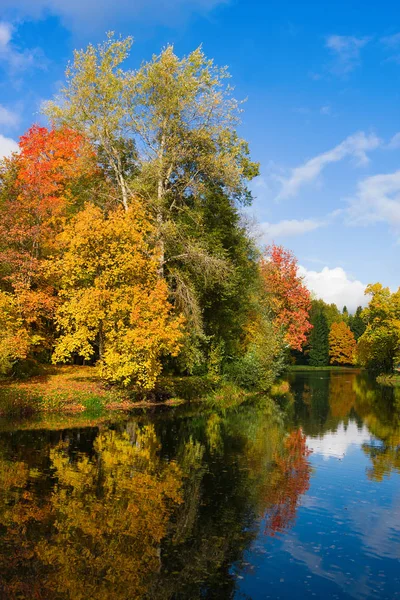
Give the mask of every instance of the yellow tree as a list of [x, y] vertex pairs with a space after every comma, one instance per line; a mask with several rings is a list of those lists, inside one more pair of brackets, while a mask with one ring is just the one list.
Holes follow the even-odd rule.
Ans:
[[0, 319], [1, 323], [0, 338], [0, 375], [5, 375], [10, 372], [14, 363], [19, 360], [27, 357], [30, 346], [35, 341], [29, 333], [24, 324], [19, 308], [18, 301], [12, 294], [0, 291]]
[[344, 321], [337, 323], [333, 323], [329, 335], [329, 355], [331, 364], [353, 364], [356, 347], [356, 341], [353, 333]]
[[375, 372], [391, 372], [400, 356], [400, 288], [392, 293], [389, 288], [383, 286], [379, 283], [367, 286], [365, 293], [371, 296], [369, 304], [362, 314], [367, 327], [358, 342], [357, 354], [360, 364]]
[[52, 362], [65, 362], [76, 354], [88, 360], [98, 356], [103, 375], [106, 379], [126, 385], [135, 384], [144, 389], [151, 389], [161, 369], [161, 355], [166, 354], [177, 355], [182, 336], [183, 317], [174, 315], [172, 306], [168, 300], [168, 290], [165, 281], [157, 276], [158, 258], [152, 242], [153, 229], [139, 204], [125, 213], [121, 208], [105, 216], [99, 208], [88, 204], [72, 221], [61, 236], [62, 256], [57, 262], [56, 269], [61, 281], [61, 305], [57, 314], [57, 324], [61, 334], [56, 346]]

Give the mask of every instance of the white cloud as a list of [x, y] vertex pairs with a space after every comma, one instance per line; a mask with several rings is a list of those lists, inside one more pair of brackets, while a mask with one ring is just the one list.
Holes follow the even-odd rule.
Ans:
[[7, 156], [14, 152], [18, 150], [18, 145], [13, 139], [9, 138], [6, 137], [0, 134], [0, 158]]
[[75, 31], [84, 32], [103, 29], [123, 22], [132, 17], [138, 18], [151, 16], [154, 21], [160, 22], [178, 22], [181, 18], [194, 11], [201, 12], [208, 12], [216, 6], [226, 3], [230, 0], [1, 0], [2, 10], [9, 9], [12, 14], [20, 17], [41, 18], [47, 14], [57, 15], [65, 26]]
[[304, 266], [299, 266], [299, 275], [304, 277], [304, 281], [309, 290], [314, 293], [316, 297], [322, 299], [329, 304], [334, 302], [341, 310], [345, 305], [353, 313], [358, 305], [365, 306], [368, 302], [368, 297], [364, 295], [366, 285], [360, 281], [350, 278], [341, 267], [332, 268], [324, 267], [320, 272], [308, 270]]
[[331, 71], [335, 74], [340, 75], [344, 75], [350, 72], [360, 65], [360, 55], [361, 49], [371, 40], [368, 37], [358, 38], [354, 36], [349, 36], [331, 35], [326, 38], [326, 46], [334, 56], [335, 60], [332, 66]]
[[0, 22], [0, 51], [3, 49], [7, 48], [12, 36], [12, 29], [11, 24], [4, 22]]
[[260, 224], [260, 228], [264, 237], [269, 241], [275, 240], [277, 238], [290, 237], [304, 234], [315, 230], [326, 225], [326, 222], [313, 219], [298, 220], [292, 219], [294, 220], [283, 220], [277, 223], [271, 223], [265, 222]]
[[396, 34], [388, 36], [382, 37], [380, 41], [382, 42], [384, 46], [391, 49], [396, 48], [400, 46], [400, 33], [396, 33]]
[[0, 67], [3, 63], [12, 69], [14, 71], [22, 70], [32, 66], [35, 67], [41, 67], [43, 60], [41, 53], [38, 49], [20, 51], [13, 43], [12, 40], [14, 29], [12, 24], [4, 21], [0, 21]]
[[278, 177], [282, 187], [276, 199], [279, 200], [296, 196], [300, 188], [306, 184], [314, 182], [325, 168], [332, 163], [338, 162], [349, 156], [355, 158], [358, 164], [362, 165], [368, 162], [367, 151], [375, 149], [381, 144], [381, 140], [374, 134], [367, 135], [363, 132], [358, 132], [348, 137], [332, 149], [309, 160], [302, 165], [291, 170], [291, 174], [288, 178]]
[[323, 115], [330, 116], [331, 114], [331, 106], [329, 105], [325, 105], [320, 108], [320, 114]]
[[0, 125], [8, 127], [16, 127], [19, 123], [19, 118], [18, 114], [8, 109], [0, 104]]
[[367, 225], [372, 223], [385, 222], [389, 224], [395, 231], [400, 232], [400, 170], [390, 174], [380, 174], [368, 177], [358, 183], [356, 195], [348, 201], [350, 204], [348, 212], [350, 219], [350, 224], [356, 224]]
[[307, 446], [313, 453], [320, 454], [327, 460], [332, 457], [337, 458], [343, 458], [353, 446], [360, 447], [364, 443], [370, 441], [371, 435], [364, 425], [360, 430], [355, 421], [350, 421], [346, 429], [341, 422], [336, 432], [330, 432], [318, 437], [307, 437]]
[[393, 136], [387, 146], [388, 149], [396, 149], [400, 148], [400, 131]]

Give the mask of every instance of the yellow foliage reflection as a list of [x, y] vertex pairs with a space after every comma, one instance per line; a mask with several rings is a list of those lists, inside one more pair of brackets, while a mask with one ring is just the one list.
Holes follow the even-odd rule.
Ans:
[[48, 588], [75, 600], [123, 598], [136, 598], [144, 596], [150, 577], [160, 569], [160, 542], [166, 534], [171, 510], [181, 502], [181, 471], [175, 462], [165, 463], [158, 458], [159, 447], [153, 426], [146, 426], [142, 431], [120, 434], [114, 431], [108, 431], [100, 434], [93, 445], [97, 455], [91, 460], [87, 455], [80, 455], [76, 462], [72, 463], [63, 442], [50, 452], [58, 481], [51, 499], [51, 510], [55, 518], [54, 526], [56, 531], [49, 542], [41, 542], [38, 546], [38, 554], [42, 561], [53, 569], [48, 581]]

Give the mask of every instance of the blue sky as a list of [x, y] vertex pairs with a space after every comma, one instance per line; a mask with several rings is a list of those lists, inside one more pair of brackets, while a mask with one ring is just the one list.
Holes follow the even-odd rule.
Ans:
[[259, 222], [258, 230], [263, 242], [274, 240], [295, 251], [308, 284], [320, 297], [353, 307], [362, 302], [364, 285], [378, 280], [396, 290], [399, 285], [398, 270], [400, 230], [400, 104], [399, 87], [400, 65], [400, 22], [395, 2], [293, 1], [217, 0], [33, 0], [0, 0], [0, 154], [9, 152], [20, 134], [33, 122], [41, 122], [40, 105], [58, 90], [73, 49], [102, 41], [107, 30], [133, 35], [135, 42], [129, 66], [136, 66], [171, 42], [180, 56], [202, 44], [205, 52], [219, 64], [229, 66], [238, 98], [248, 98], [240, 132], [250, 143], [253, 157], [261, 163], [261, 176], [251, 185], [256, 199], [250, 212]]

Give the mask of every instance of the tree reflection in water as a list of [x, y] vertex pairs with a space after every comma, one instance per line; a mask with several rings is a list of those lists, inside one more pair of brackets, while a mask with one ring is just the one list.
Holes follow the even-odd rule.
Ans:
[[[241, 409], [225, 414], [196, 410], [193, 414], [170, 413], [157, 418], [143, 417], [115, 427], [64, 432], [56, 442], [52, 432], [29, 432], [0, 435], [0, 598], [87, 599], [178, 598], [231, 597], [235, 582], [230, 572], [233, 563], [241, 560], [243, 552], [255, 536], [261, 517], [268, 515], [267, 536], [285, 530], [293, 521], [300, 496], [307, 490], [310, 473], [305, 437], [299, 428], [285, 435], [281, 414], [272, 402], [266, 400], [262, 406]], [[19, 434], [25, 443], [18, 444]]]
[[311, 470], [306, 438], [361, 428], [373, 435], [371, 443], [362, 437], [364, 452], [369, 459], [368, 478], [378, 481], [400, 469], [400, 390], [378, 387], [360, 373], [350, 372], [340, 377], [329, 373], [317, 377], [299, 376], [293, 381], [284, 412], [273, 402], [266, 399], [257, 404], [219, 412], [203, 406], [187, 406], [120, 420], [112, 425], [65, 430], [28, 430], [10, 431], [10, 424], [0, 432], [0, 597], [5, 599], [87, 600], [146, 598], [153, 600], [219, 598], [232, 598], [236, 588], [235, 573], [242, 563], [244, 553], [263, 527], [265, 537], [281, 534], [293, 525], [302, 496], [308, 491]]

